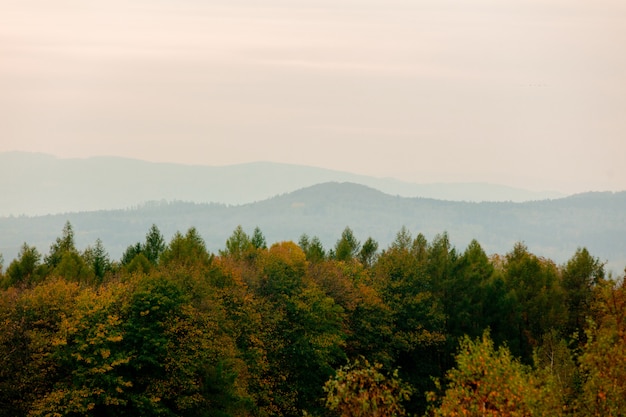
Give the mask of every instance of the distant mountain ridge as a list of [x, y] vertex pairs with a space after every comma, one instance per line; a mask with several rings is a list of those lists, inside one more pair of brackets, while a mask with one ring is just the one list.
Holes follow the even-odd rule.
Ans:
[[487, 253], [504, 254], [511, 250], [516, 242], [524, 242], [532, 253], [563, 263], [572, 256], [578, 247], [586, 247], [617, 273], [621, 273], [626, 263], [626, 193], [601, 192], [581, 194], [559, 199], [520, 203], [504, 202], [458, 202], [421, 198], [408, 198], [390, 195], [360, 184], [331, 182], [308, 187], [258, 202], [234, 206], [183, 202], [155, 202], [124, 210], [109, 210], [30, 217], [0, 217], [0, 250], [7, 264], [15, 256], [23, 242], [35, 246], [45, 254], [68, 220], [74, 227], [77, 246], [83, 249], [100, 238], [113, 258], [118, 259], [127, 246], [144, 240], [147, 231], [153, 223], [159, 227], [168, 241], [177, 230], [183, 232], [195, 226], [213, 253], [223, 248], [227, 239], [239, 224], [249, 233], [258, 225], [270, 243], [285, 240], [297, 241], [301, 235], [318, 236], [327, 249], [332, 248], [346, 226], [350, 227], [362, 242], [370, 236], [379, 242], [381, 250], [388, 246], [403, 225], [414, 234], [422, 233], [430, 240], [439, 233], [447, 232], [453, 245], [460, 251], [473, 239], [477, 239]]
[[245, 204], [266, 199], [317, 184], [329, 182], [350, 182], [365, 185], [388, 194], [409, 197], [421, 197], [455, 201], [511, 201], [518, 202], [558, 198], [564, 195], [554, 192], [536, 192], [500, 185], [480, 183], [459, 183], [417, 184], [386, 178], [378, 178], [319, 168], [266, 162], [259, 162], [219, 167], [211, 166], [153, 163], [139, 160], [115, 157], [95, 157], [83, 159], [62, 159], [46, 154], [18, 152], [0, 153], [0, 194], [3, 198], [0, 208], [0, 216], [17, 215], [39, 215], [71, 212], [118, 209], [136, 206], [148, 201], [175, 200], [203, 203]]

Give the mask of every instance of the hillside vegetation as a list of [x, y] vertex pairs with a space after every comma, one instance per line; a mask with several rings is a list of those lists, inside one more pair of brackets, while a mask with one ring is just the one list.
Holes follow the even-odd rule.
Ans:
[[621, 273], [626, 261], [626, 193], [588, 193], [560, 199], [519, 203], [505, 202], [477, 203], [444, 201], [421, 198], [407, 198], [389, 195], [368, 187], [352, 183], [324, 183], [258, 202], [236, 206], [163, 201], [143, 204], [130, 209], [71, 213], [33, 217], [0, 217], [0, 251], [8, 262], [15, 257], [24, 241], [44, 251], [68, 219], [75, 227], [77, 246], [82, 249], [100, 238], [114, 258], [119, 258], [129, 242], [139, 240], [152, 223], [157, 224], [168, 239], [177, 231], [195, 226], [211, 252], [218, 251], [237, 224], [249, 229], [259, 226], [270, 241], [297, 240], [302, 233], [317, 235], [324, 246], [332, 246], [344, 227], [349, 226], [360, 236], [372, 236], [385, 247], [394, 240], [396, 231], [403, 226], [430, 239], [446, 230], [455, 246], [464, 247], [473, 239], [478, 239], [488, 254], [503, 254], [521, 240], [535, 253], [552, 259], [559, 264], [565, 262], [577, 248], [585, 246], [604, 262], [608, 262], [608, 269]]
[[382, 248], [375, 239], [359, 237], [346, 226], [331, 246], [324, 246], [315, 235], [302, 235], [298, 240], [269, 243], [260, 228], [248, 232], [237, 226], [216, 253], [211, 253], [197, 230], [193, 227], [166, 240], [156, 225], [150, 226], [142, 240], [129, 242], [119, 261], [112, 260], [100, 239], [84, 250], [77, 250], [73, 225], [67, 222], [44, 256], [27, 242], [0, 275], [0, 416], [388, 416], [417, 415], [456, 416], [558, 416], [621, 415], [626, 407], [626, 288], [622, 277], [607, 277], [603, 262], [585, 248], [577, 248], [563, 265], [532, 253], [523, 243], [514, 243], [503, 256], [488, 256], [477, 239], [458, 250], [443, 231], [430, 239], [401, 227], [390, 244]]

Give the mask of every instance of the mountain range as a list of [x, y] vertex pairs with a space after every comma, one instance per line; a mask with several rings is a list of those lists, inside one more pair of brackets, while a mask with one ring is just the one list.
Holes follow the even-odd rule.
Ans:
[[190, 227], [196, 227], [212, 253], [222, 249], [235, 228], [240, 225], [250, 234], [257, 225], [270, 243], [283, 240], [297, 241], [302, 234], [319, 237], [326, 249], [332, 248], [347, 225], [362, 242], [372, 236], [384, 250], [404, 225], [412, 234], [423, 233], [430, 241], [438, 234], [447, 232], [453, 245], [460, 251], [473, 239], [478, 240], [488, 254], [506, 254], [518, 242], [524, 242], [532, 252], [561, 264], [567, 261], [579, 247], [585, 247], [619, 275], [623, 272], [626, 260], [626, 192], [605, 192], [585, 193], [557, 199], [523, 202], [475, 202], [447, 201], [418, 197], [411, 198], [387, 194], [362, 184], [329, 182], [307, 187], [257, 202], [237, 205], [162, 201], [147, 203], [128, 209], [88, 211], [39, 216], [0, 216], [0, 253], [4, 254], [5, 264], [15, 256], [24, 241], [45, 253], [61, 232], [66, 221], [70, 221], [74, 229], [77, 247], [84, 248], [100, 238], [113, 259], [118, 259], [128, 245], [143, 241], [151, 224], [156, 224], [168, 241], [177, 230], [183, 233]]
[[265, 162], [260, 162], [226, 166], [210, 166], [157, 163], [116, 157], [102, 157], [61, 159], [47, 154], [17, 152], [0, 153], [0, 194], [3, 198], [0, 207], [0, 216], [19, 215], [42, 215], [73, 212], [130, 208], [151, 201], [183, 201], [201, 203], [245, 204], [263, 200], [317, 184], [328, 182], [350, 182], [364, 185], [391, 195], [430, 198], [451, 201], [507, 201], [520, 202], [564, 197], [556, 192], [537, 192], [501, 185], [481, 183], [438, 183], [420, 184], [312, 167]]

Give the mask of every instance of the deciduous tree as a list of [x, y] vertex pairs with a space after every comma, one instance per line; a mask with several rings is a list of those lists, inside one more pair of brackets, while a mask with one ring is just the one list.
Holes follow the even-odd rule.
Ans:
[[587, 330], [587, 342], [579, 359], [582, 371], [585, 378], [580, 399], [580, 407], [582, 414], [592, 416], [623, 416], [626, 409], [626, 288], [624, 279], [617, 282], [609, 281], [603, 285], [594, 307], [599, 315]]
[[402, 403], [409, 399], [412, 393], [411, 387], [400, 379], [396, 370], [389, 375], [383, 374], [382, 365], [377, 363], [371, 365], [365, 358], [348, 364], [338, 369], [333, 377], [327, 381], [324, 387], [326, 394], [326, 407], [343, 417], [397, 417], [407, 415]]
[[[447, 385], [441, 404], [433, 409], [433, 415], [438, 416], [463, 416], [482, 417], [486, 416], [501, 417], [531, 416], [534, 404], [539, 395], [533, 380], [529, 377], [528, 369], [517, 361], [506, 347], [495, 348], [488, 332], [485, 332], [482, 337], [475, 340], [468, 337], [462, 339], [456, 359], [456, 367], [450, 370], [446, 375]], [[430, 397], [433, 401], [435, 397], [431, 392]]]

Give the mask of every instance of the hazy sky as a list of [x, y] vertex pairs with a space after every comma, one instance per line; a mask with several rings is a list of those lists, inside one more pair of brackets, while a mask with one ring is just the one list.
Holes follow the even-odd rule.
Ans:
[[114, 155], [157, 161], [220, 165], [262, 160], [310, 165], [379, 176], [390, 176], [417, 182], [452, 181], [488, 181], [539, 190], [554, 189], [567, 192], [626, 189], [626, 0], [333, 0], [0, 0], [0, 151], [17, 150], [47, 152], [63, 157]]

